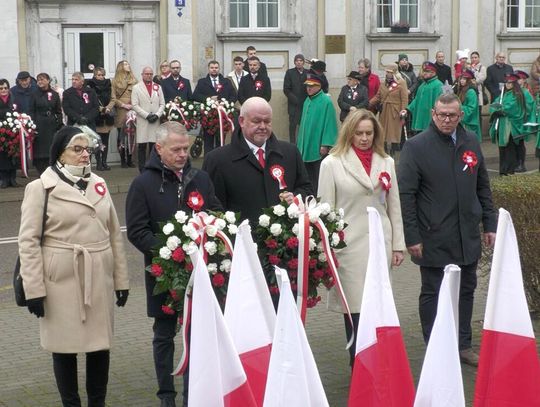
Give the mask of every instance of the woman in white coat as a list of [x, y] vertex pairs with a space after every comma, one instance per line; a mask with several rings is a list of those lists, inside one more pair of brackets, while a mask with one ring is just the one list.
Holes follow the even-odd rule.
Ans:
[[[319, 181], [319, 196], [323, 202], [328, 202], [332, 207], [344, 209], [346, 223], [345, 236], [346, 247], [335, 252], [339, 263], [338, 272], [353, 318], [353, 327], [345, 315], [345, 325], [347, 338], [353, 329], [356, 334], [369, 252], [368, 221], [367, 207], [371, 206], [379, 211], [382, 222], [389, 265], [396, 267], [402, 263], [405, 247], [399, 195], [393, 159], [384, 152], [384, 136], [380, 125], [372, 112], [362, 109], [349, 113], [341, 128], [336, 145], [322, 162]], [[337, 312], [344, 312], [334, 287], [329, 294], [328, 308]], [[355, 344], [349, 348], [352, 366], [355, 354]]]
[[[88, 398], [88, 406], [99, 407], [105, 406], [109, 366], [109, 355], [113, 334], [113, 310], [115, 293], [118, 306], [124, 306], [127, 300], [129, 287], [127, 265], [120, 228], [113, 202], [103, 179], [93, 174], [90, 168], [91, 140], [76, 127], [64, 127], [55, 134], [51, 147], [50, 165], [39, 178], [27, 185], [21, 209], [21, 223], [19, 237], [20, 270], [29, 310], [40, 319], [40, 332], [41, 346], [52, 353], [54, 373], [63, 406], [81, 406], [77, 380], [77, 353], [86, 352], [86, 386]], [[45, 223], [42, 218], [46, 207]]]

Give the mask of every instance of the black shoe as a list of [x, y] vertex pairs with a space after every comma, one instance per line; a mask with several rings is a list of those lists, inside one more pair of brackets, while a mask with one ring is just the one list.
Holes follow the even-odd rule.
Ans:
[[1, 181], [0, 182], [0, 188], [3, 189], [8, 188], [9, 186], [9, 182], [3, 180]]
[[525, 164], [521, 164], [517, 166], [514, 171], [517, 173], [523, 173], [527, 171], [525, 166], [523, 165]]
[[131, 162], [128, 162], [127, 165], [127, 167], [131, 168], [135, 168], [137, 166]]
[[106, 171], [110, 171], [111, 169], [110, 165], [109, 167], [108, 164], [105, 162], [103, 162], [102, 165], [103, 170]]
[[165, 399], [161, 399], [160, 407], [176, 407], [175, 400], [176, 399], [168, 398], [163, 398]]
[[16, 187], [20, 187], [21, 185], [17, 183], [15, 177], [11, 178], [10, 177], [9, 186]]

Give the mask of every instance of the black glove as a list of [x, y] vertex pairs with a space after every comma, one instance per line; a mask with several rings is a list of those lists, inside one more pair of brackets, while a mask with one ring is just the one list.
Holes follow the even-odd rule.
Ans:
[[117, 290], [115, 291], [116, 297], [117, 299], [116, 304], [118, 307], [122, 307], [126, 304], [129, 294], [129, 290]]
[[489, 119], [490, 124], [491, 123], [498, 119], [505, 116], [505, 114], [503, 111], [497, 110], [499, 111], [494, 111], [491, 115]]
[[146, 119], [149, 123], [153, 123], [157, 121], [159, 118], [159, 116], [153, 113], [150, 113], [146, 118]]
[[46, 297], [41, 297], [37, 298], [29, 299], [27, 301], [27, 305], [28, 309], [31, 314], [35, 314], [37, 318], [41, 318], [44, 317], [44, 298]]
[[77, 120], [78, 124], [83, 125], [88, 125], [89, 121], [88, 120], [85, 116], [79, 116], [81, 117]]

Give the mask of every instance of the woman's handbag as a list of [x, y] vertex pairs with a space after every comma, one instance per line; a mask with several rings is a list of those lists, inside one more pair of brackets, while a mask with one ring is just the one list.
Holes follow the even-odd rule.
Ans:
[[[13, 280], [13, 284], [15, 299], [17, 305], [23, 307], [27, 305], [23, 284], [23, 280], [20, 274], [20, 258], [21, 257], [17, 256], [16, 264], [14, 270]], [[46, 220], [46, 216], [48, 201], [49, 193], [49, 189], [45, 189], [45, 196], [43, 213], [42, 224], [42, 229], [40, 241], [40, 247], [43, 242], [44, 232]]]

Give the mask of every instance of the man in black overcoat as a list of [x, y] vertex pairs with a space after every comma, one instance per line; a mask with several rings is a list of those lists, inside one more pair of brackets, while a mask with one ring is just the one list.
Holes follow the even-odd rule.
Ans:
[[[240, 212], [242, 219], [249, 219], [253, 231], [258, 223], [258, 218], [262, 213], [262, 209], [278, 204], [282, 199], [290, 203], [295, 195], [300, 194], [304, 197], [313, 193], [310, 181], [300, 154], [296, 146], [290, 143], [278, 140], [272, 132], [272, 108], [263, 98], [253, 97], [246, 101], [242, 106], [239, 117], [240, 129], [233, 134], [231, 143], [215, 150], [206, 156], [203, 165], [203, 170], [207, 171], [215, 186], [216, 195], [226, 210]], [[272, 168], [280, 168], [286, 185], [285, 189], [280, 189], [278, 180], [272, 176]]]
[[180, 97], [182, 101], [190, 101], [192, 98], [192, 91], [190, 81], [180, 75], [181, 71], [181, 64], [179, 60], [172, 60], [170, 63], [171, 74], [166, 79], [162, 79], [160, 82], [166, 103], [172, 100], [176, 97]]
[[[152, 263], [152, 251], [158, 242], [156, 235], [160, 230], [158, 223], [171, 219], [177, 211], [182, 210], [188, 213], [192, 212], [187, 203], [187, 198], [191, 192], [197, 191], [202, 195], [204, 202], [202, 210], [223, 210], [222, 206], [216, 197], [212, 183], [207, 173], [192, 167], [189, 158], [189, 137], [184, 126], [176, 122], [164, 122], [157, 130], [156, 143], [145, 166], [145, 170], [134, 179], [129, 189], [126, 201], [126, 214], [127, 236], [129, 240], [144, 256], [145, 268]], [[154, 318], [153, 331], [153, 353], [158, 386], [157, 396], [161, 401], [161, 407], [174, 407], [176, 394], [174, 383], [173, 368], [174, 344], [178, 315], [169, 315], [164, 313], [161, 308], [165, 303], [167, 294], [153, 295], [155, 279], [150, 273], [145, 271], [145, 280], [148, 317]], [[187, 373], [184, 377], [184, 405], [187, 405], [188, 380]]]
[[287, 70], [285, 74], [283, 86], [283, 91], [287, 98], [289, 121], [289, 138], [291, 143], [295, 144], [297, 128], [300, 122], [304, 101], [308, 95], [304, 84], [307, 78], [307, 71], [304, 67], [305, 59], [302, 54], [299, 54], [294, 57], [294, 63], [295, 67]]
[[[244, 61], [244, 65], [243, 69], [247, 72], [249, 73], [250, 72], [248, 62], [249, 58], [253, 57], [257, 57], [257, 51], [255, 47], [253, 46], [248, 46], [246, 49], [246, 58]], [[261, 75], [268, 76], [267, 73], [267, 68], [265, 63], [261, 61], [260, 62], [260, 70], [259, 70]]]
[[478, 357], [471, 347], [472, 334], [471, 323], [474, 295], [477, 281], [476, 274], [477, 262], [481, 255], [481, 238], [479, 224], [483, 224], [483, 233], [486, 244], [494, 246], [497, 216], [493, 208], [489, 180], [481, 149], [474, 133], [466, 130], [459, 124], [463, 116], [459, 99], [453, 94], [443, 94], [437, 100], [432, 111], [432, 122], [426, 130], [405, 142], [399, 161], [398, 178], [406, 245], [414, 263], [420, 266], [422, 284], [419, 302], [420, 318], [425, 341], [428, 341], [437, 311], [438, 296], [446, 265], [455, 264], [461, 268], [459, 307], [459, 349], [462, 362], [477, 366]]
[[490, 99], [491, 103], [494, 103], [496, 99], [500, 96], [502, 88], [501, 89], [500, 84], [506, 82], [505, 75], [513, 73], [513, 66], [506, 63], [506, 54], [502, 52], [498, 52], [495, 57], [495, 63], [487, 67], [486, 74], [486, 78], [484, 82], [485, 87], [487, 88], [490, 94]]
[[94, 130], [96, 129], [95, 121], [99, 114], [99, 104], [97, 96], [93, 89], [85, 85], [84, 76], [81, 71], [72, 73], [72, 86], [63, 92], [62, 107], [68, 119], [67, 125], [72, 126], [78, 124], [87, 126]]
[[249, 58], [247, 62], [249, 66], [249, 74], [241, 78], [238, 93], [238, 101], [242, 104], [250, 97], [258, 96], [261, 97], [267, 101], [270, 101], [271, 97], [271, 85], [270, 80], [266, 74], [260, 72], [260, 60], [254, 56]]

